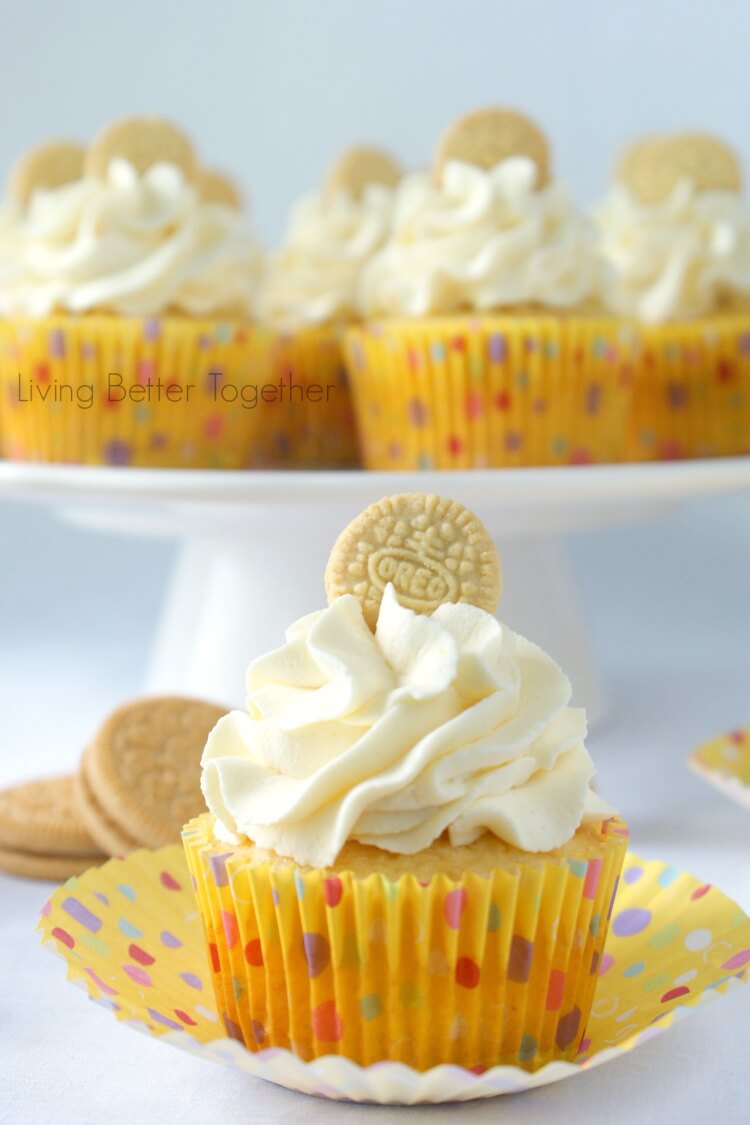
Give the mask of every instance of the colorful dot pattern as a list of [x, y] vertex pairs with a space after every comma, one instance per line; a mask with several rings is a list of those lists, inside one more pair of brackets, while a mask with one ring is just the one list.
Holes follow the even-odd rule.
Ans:
[[627, 831], [619, 820], [605, 822], [601, 858], [553, 862], [518, 873], [495, 871], [490, 879], [468, 874], [459, 884], [439, 874], [424, 883], [410, 878], [394, 881], [375, 875], [358, 881], [347, 871], [334, 875], [246, 863], [242, 855], [214, 847], [208, 815], [188, 826], [183, 837], [207, 933], [217, 1005], [225, 1025], [252, 1050], [270, 1046], [291, 1049], [304, 1060], [338, 1052], [364, 1065], [386, 1059], [426, 1068], [440, 1061], [486, 1069], [502, 1061], [537, 1068], [553, 1057], [575, 1058], [596, 983], [615, 885], [627, 844]]
[[[200, 468], [348, 467], [359, 463], [354, 416], [338, 329], [314, 329], [290, 338], [277, 336], [261, 326], [180, 318], [144, 319], [95, 316], [46, 318], [0, 324], [0, 453], [12, 459], [95, 465]], [[308, 396], [312, 383], [324, 388], [317, 401]], [[277, 389], [290, 380], [301, 387], [293, 399], [288, 387]], [[110, 372], [120, 377], [112, 389]]]
[[711, 784], [731, 798], [750, 809], [750, 728], [740, 729], [738, 728], [708, 742], [693, 751], [688, 760], [692, 769]]
[[563, 465], [750, 454], [750, 316], [728, 317], [646, 329], [608, 318], [490, 315], [475, 317], [375, 324], [350, 330], [346, 348], [366, 467], [373, 469], [457, 469], [536, 465]]
[[343, 348], [343, 333], [340, 327], [322, 325], [305, 328], [293, 333], [280, 333], [274, 338], [272, 356], [273, 380], [307, 388], [313, 386], [328, 388], [319, 402], [300, 403], [297, 399], [285, 418], [283, 427], [275, 434], [277, 462], [280, 467], [296, 464], [303, 467], [332, 469], [360, 467], [360, 455], [354, 409]]
[[[382, 1064], [370, 1072], [327, 1068], [325, 1084], [317, 1071], [270, 1045], [269, 1028], [255, 1018], [243, 1027], [227, 1012], [217, 1015], [211, 983], [223, 978], [218, 950], [212, 967], [182, 851], [176, 845], [153, 853], [138, 852], [124, 860], [113, 860], [58, 889], [42, 910], [39, 927], [43, 940], [66, 959], [69, 978], [84, 982], [91, 997], [110, 1008], [119, 1019], [133, 1022], [205, 1056], [323, 1096], [399, 1097], [403, 1087], [390, 1091]], [[574, 1007], [564, 1012], [565, 980], [559, 969], [549, 973], [544, 1008], [562, 1014], [555, 1028], [560, 1040], [580, 1040], [574, 1068], [580, 1071], [652, 1039], [708, 994], [719, 994], [746, 978], [750, 965], [750, 919], [717, 889], [657, 861], [645, 861], [628, 854], [614, 903], [608, 940], [595, 972], [595, 993], [586, 1029], [581, 1029]], [[433, 950], [429, 958], [434, 981], [427, 996], [421, 996], [419, 983], [404, 981], [399, 994], [371, 987], [366, 950], [351, 961], [342, 945], [340, 962], [359, 969], [359, 988], [351, 1012], [368, 1028], [389, 1015], [389, 1006], [398, 1003], [408, 1012], [439, 1012], [455, 976], [455, 989], [470, 997], [479, 962]], [[431, 1078], [428, 1099], [515, 1092], [549, 1079], [546, 1071], [531, 1073], [540, 1046], [533, 1032], [523, 1031], [518, 1044], [518, 1068], [492, 1070], [477, 1062], [467, 1070], [448, 1069], [439, 1088]], [[335, 1052], [345, 1032], [344, 1016], [331, 996], [311, 1007], [308, 1020], [328, 1052]], [[253, 971], [262, 970], [265, 950], [273, 958], [281, 933], [271, 928], [256, 945], [240, 947]], [[343, 878], [322, 895], [321, 918], [346, 905], [348, 888]], [[138, 963], [130, 933], [123, 933], [122, 920], [128, 931], [139, 931], [138, 956], [147, 959], [151, 985], [136, 982], [124, 967]], [[451, 1016], [450, 1031], [457, 1042], [477, 1024], [459, 1013]], [[444, 910], [447, 891], [433, 902], [442, 924], [457, 915], [456, 896]], [[483, 915], [489, 933], [501, 924], [493, 902]], [[469, 885], [461, 916], [472, 916], [474, 888]], [[384, 917], [385, 937], [399, 921], [394, 913]], [[570, 1071], [553, 1062], [550, 1076], [563, 1077]], [[93, 950], [82, 939], [99, 937], [102, 944]]]

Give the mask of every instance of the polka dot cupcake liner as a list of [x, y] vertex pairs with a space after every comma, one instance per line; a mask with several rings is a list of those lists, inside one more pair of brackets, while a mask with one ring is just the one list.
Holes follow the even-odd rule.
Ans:
[[750, 314], [730, 315], [689, 323], [649, 328], [603, 317], [518, 315], [377, 323], [349, 330], [346, 347], [365, 464], [370, 469], [457, 469], [640, 461], [750, 454]]
[[744, 313], [669, 325], [632, 330], [635, 347], [633, 374], [633, 414], [628, 430], [626, 458], [635, 461], [666, 460], [750, 454], [750, 314]]
[[216, 972], [213, 978], [220, 1015], [228, 1033], [254, 1051], [274, 1046], [289, 1049], [305, 1060], [336, 1052], [364, 1066], [389, 1059], [423, 1070], [442, 1063], [485, 1069], [505, 1062], [535, 1070], [553, 1058], [575, 1059], [584, 1031], [605, 940], [615, 885], [626, 849], [626, 829], [620, 820], [605, 822], [595, 859], [545, 859], [539, 856], [514, 868], [496, 868], [490, 878], [468, 873], [458, 882], [438, 872], [428, 879], [406, 875], [392, 881], [379, 873], [361, 877], [344, 870], [334, 874], [286, 865], [259, 864], [240, 849], [234, 852], [212, 838], [213, 818], [207, 814], [187, 826], [183, 839]]
[[0, 399], [2, 403], [2, 452], [10, 459], [99, 465], [205, 468], [266, 467], [274, 462], [278, 449], [289, 448], [290, 415], [279, 393], [262, 397], [261, 387], [274, 383], [270, 334], [260, 327], [242, 323], [182, 318], [139, 319], [104, 316], [80, 316], [7, 322], [0, 325]]
[[360, 455], [351, 392], [343, 351], [343, 331], [335, 326], [322, 325], [305, 328], [294, 332], [277, 334], [273, 342], [273, 365], [276, 380], [281, 380], [290, 387], [291, 404], [289, 428], [284, 438], [286, 445], [278, 450], [281, 465], [290, 462], [300, 466], [327, 469], [360, 467]]
[[[595, 992], [585, 1033], [574, 1061], [553, 1061], [533, 1072], [514, 1066], [497, 1066], [484, 1070], [445, 1065], [422, 1071], [391, 1061], [364, 1068], [336, 1053], [307, 1062], [287, 1050], [257, 1044], [255, 1051], [227, 1032], [212, 984], [221, 971], [220, 959], [207, 949], [183, 850], [175, 845], [153, 852], [139, 851], [122, 860], [114, 859], [57, 889], [42, 911], [39, 926], [43, 943], [65, 960], [69, 979], [87, 990], [89, 996], [123, 1022], [204, 1059], [221, 1063], [300, 1091], [327, 1097], [386, 1103], [444, 1102], [519, 1092], [583, 1073], [652, 1040], [693, 1009], [740, 985], [750, 969], [750, 918], [718, 889], [663, 863], [626, 855], [605, 947], [594, 975]], [[460, 895], [436, 905], [453, 922], [463, 919], [467, 908]], [[333, 914], [345, 900], [335, 881], [328, 887], [326, 909]], [[257, 961], [263, 950], [251, 944], [241, 947], [242, 957]], [[439, 1014], [443, 992], [439, 992], [430, 1015]], [[313, 967], [321, 955], [308, 940]], [[245, 971], [233, 987], [242, 990]]]
[[517, 314], [385, 322], [349, 330], [346, 347], [365, 464], [370, 469], [458, 469], [580, 464], [622, 461], [626, 454], [627, 423], [632, 414], [635, 341], [619, 322], [605, 319]]
[[693, 751], [688, 760], [690, 767], [700, 776], [726, 795], [750, 810], [750, 727], [732, 731], [708, 742]]

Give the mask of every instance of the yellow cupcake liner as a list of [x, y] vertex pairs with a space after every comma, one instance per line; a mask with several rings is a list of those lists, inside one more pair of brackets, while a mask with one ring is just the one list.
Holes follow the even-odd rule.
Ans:
[[292, 332], [280, 332], [275, 336], [273, 346], [273, 364], [276, 377], [289, 385], [292, 399], [288, 431], [285, 437], [285, 447], [277, 450], [280, 465], [303, 465], [320, 468], [347, 468], [360, 466], [360, 459], [352, 399], [342, 346], [342, 328], [333, 325], [304, 327]]
[[484, 1069], [504, 1063], [536, 1069], [552, 1059], [576, 1057], [593, 995], [616, 883], [626, 849], [627, 832], [621, 821], [606, 822], [599, 859], [541, 861], [513, 871], [496, 869], [490, 878], [468, 873], [458, 882], [438, 873], [426, 885], [410, 875], [392, 881], [376, 873], [362, 879], [345, 870], [335, 874], [270, 864], [253, 865], [212, 838], [213, 818], [206, 814], [186, 827], [183, 839], [214, 964], [217, 1002], [229, 1034], [253, 1050], [271, 1046], [290, 1049], [305, 1060], [336, 1052], [364, 1066], [390, 1059], [424, 1070], [441, 1063]]
[[264, 467], [272, 463], [276, 448], [287, 443], [288, 411], [279, 387], [264, 393], [263, 387], [273, 386], [270, 334], [261, 327], [234, 322], [180, 318], [137, 319], [97, 315], [18, 320], [0, 324], [0, 392], [5, 455], [11, 459], [69, 463], [163, 467], [224, 468]]
[[629, 431], [627, 458], [636, 461], [743, 455], [750, 453], [750, 314], [744, 313], [638, 329], [633, 388], [633, 415]]
[[725, 315], [699, 321], [648, 327], [610, 318], [517, 314], [383, 322], [349, 330], [346, 348], [365, 465], [372, 469], [455, 469], [641, 461], [750, 454], [750, 314]]
[[351, 329], [347, 335], [347, 353], [365, 465], [372, 469], [458, 469], [613, 462], [624, 459], [628, 423], [632, 408], [632, 371], [637, 344], [629, 328], [610, 318], [517, 314], [384, 322]]
[[689, 765], [696, 773], [729, 797], [750, 810], [750, 728], [736, 729], [705, 743], [693, 751], [688, 758]]
[[94, 868], [56, 890], [43, 909], [39, 927], [44, 944], [64, 958], [69, 979], [85, 988], [91, 998], [114, 1013], [117, 1019], [203, 1058], [306, 1092], [330, 1097], [383, 1102], [441, 1102], [513, 1093], [585, 1072], [652, 1040], [695, 1007], [740, 984], [750, 968], [750, 918], [718, 889], [658, 861], [626, 856], [605, 948], [598, 965], [595, 995], [585, 1035], [575, 1062], [555, 1061], [532, 1073], [513, 1065], [476, 1073], [460, 1067], [442, 1066], [423, 1072], [388, 1061], [366, 1069], [337, 1054], [307, 1062], [282, 1049], [250, 1050], [228, 1036], [214, 1001], [212, 981], [219, 966], [207, 956], [202, 924], [182, 847], [173, 845], [154, 852], [140, 851]]

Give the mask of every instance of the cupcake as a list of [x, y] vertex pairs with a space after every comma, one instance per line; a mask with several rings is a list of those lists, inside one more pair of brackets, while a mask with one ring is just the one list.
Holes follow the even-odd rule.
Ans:
[[[279, 449], [279, 457], [325, 467], [348, 467], [360, 463], [352, 403], [342, 349], [342, 330], [358, 317], [357, 293], [361, 270], [386, 241], [390, 228], [394, 189], [401, 172], [391, 157], [377, 149], [361, 147], [345, 151], [329, 172], [323, 189], [300, 200], [292, 211], [282, 247], [271, 260], [261, 299], [264, 319], [275, 329], [274, 366], [278, 378], [289, 384], [289, 394], [295, 397], [295, 418], [290, 449]], [[305, 397], [305, 392], [315, 388], [314, 397]]]
[[600, 269], [592, 224], [576, 210], [563, 186], [552, 177], [547, 141], [531, 120], [511, 110], [487, 109], [463, 117], [446, 132], [438, 148], [433, 172], [407, 176], [398, 189], [391, 238], [363, 271], [359, 296], [365, 324], [348, 332], [349, 365], [366, 466], [375, 469], [475, 468], [619, 460], [631, 391], [621, 374], [628, 361], [628, 343], [620, 340], [617, 321], [600, 316]]
[[391, 1059], [422, 1070], [445, 1063], [480, 1069], [507, 1063], [533, 1070], [552, 1059], [574, 1059], [584, 1034], [627, 840], [624, 822], [590, 789], [594, 768], [585, 745], [586, 715], [570, 705], [571, 684], [549, 656], [492, 616], [500, 591], [500, 559], [479, 519], [454, 502], [418, 493], [385, 499], [358, 516], [335, 545], [326, 575], [329, 605], [290, 626], [283, 647], [252, 662], [248, 674], [248, 710], [221, 718], [208, 739], [202, 761], [202, 786], [209, 811], [185, 826], [183, 840], [208, 943], [217, 1005], [228, 1033], [253, 1051], [282, 1046], [306, 1059], [338, 1053], [364, 1066]]
[[633, 372], [633, 414], [628, 436], [627, 456], [635, 461], [750, 453], [750, 210], [742, 195], [742, 170], [736, 154], [720, 139], [699, 133], [650, 137], [632, 144], [621, 157], [614, 185], [596, 213], [602, 259], [605, 265], [604, 299], [611, 312], [630, 322], [637, 346]]
[[50, 142], [24, 155], [13, 170], [0, 226], [0, 378], [6, 456], [17, 459], [90, 464], [236, 468], [267, 463], [272, 405], [258, 404], [258, 381], [269, 377], [269, 337], [253, 320], [263, 257], [241, 209], [237, 190], [224, 176], [201, 166], [189, 140], [177, 127], [155, 118], [132, 118], [108, 126], [88, 148], [69, 142]]

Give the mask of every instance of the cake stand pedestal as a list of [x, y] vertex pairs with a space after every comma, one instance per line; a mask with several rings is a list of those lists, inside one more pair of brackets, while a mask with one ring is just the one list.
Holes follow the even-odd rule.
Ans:
[[510, 626], [542, 646], [562, 665], [574, 686], [574, 702], [587, 707], [592, 722], [603, 713], [602, 695], [588, 651], [562, 536], [571, 532], [656, 516], [689, 498], [750, 488], [750, 458], [639, 465], [434, 473], [302, 472], [225, 472], [74, 467], [0, 462], [0, 497], [49, 504], [62, 519], [88, 528], [136, 536], [167, 536], [180, 542], [178, 559], [156, 630], [144, 690], [157, 693], [182, 692], [238, 706], [244, 703], [244, 670], [252, 658], [282, 643], [286, 625], [325, 604], [323, 576], [328, 553], [340, 529], [363, 508], [384, 495], [413, 490], [438, 492], [461, 501], [480, 515], [500, 545], [506, 583], [499, 614]]

